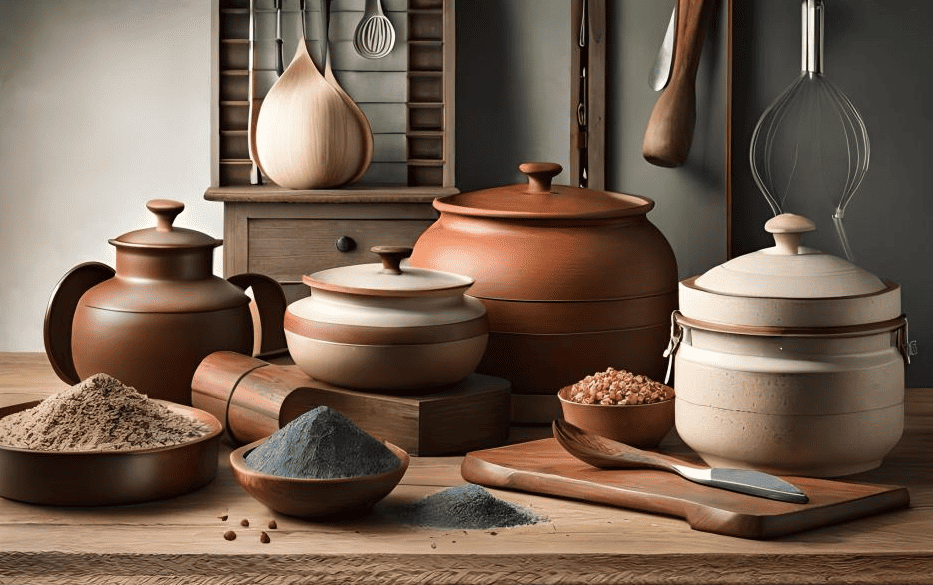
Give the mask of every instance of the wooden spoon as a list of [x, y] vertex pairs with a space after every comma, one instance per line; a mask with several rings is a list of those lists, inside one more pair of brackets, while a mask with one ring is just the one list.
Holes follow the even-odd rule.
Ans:
[[643, 156], [649, 163], [665, 167], [677, 167], [685, 162], [691, 146], [695, 124], [695, 80], [705, 34], [715, 0], [678, 0], [676, 41], [674, 51], [674, 59], [670, 81], [657, 100], [647, 126], [643, 143]]
[[364, 135], [358, 118], [337, 89], [321, 74], [308, 52], [302, 11], [302, 35], [292, 61], [267, 94], [260, 110], [256, 126], [256, 147], [263, 170], [269, 178], [279, 185], [293, 189], [318, 189], [344, 185], [359, 173], [366, 150]]
[[754, 470], [742, 469], [709, 468], [690, 464], [671, 456], [649, 451], [644, 451], [584, 430], [562, 419], [557, 419], [552, 424], [553, 436], [566, 451], [581, 461], [602, 469], [641, 468], [652, 468], [675, 473], [692, 482], [764, 498], [795, 503], [808, 503], [808, 497], [793, 485], [777, 477]]
[[323, 36], [323, 47], [324, 77], [338, 92], [350, 108], [359, 123], [363, 136], [364, 148], [360, 167], [354, 176], [346, 184], [353, 184], [362, 177], [368, 169], [372, 160], [374, 149], [374, 138], [369, 121], [361, 109], [339, 84], [335, 77], [332, 69], [329, 48], [329, 24], [331, 0], [322, 0], [322, 11], [324, 32]]

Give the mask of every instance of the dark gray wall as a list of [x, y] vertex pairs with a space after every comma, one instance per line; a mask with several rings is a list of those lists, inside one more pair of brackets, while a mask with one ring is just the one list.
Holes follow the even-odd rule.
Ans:
[[[933, 342], [933, 258], [933, 198], [924, 193], [933, 128], [929, 97], [933, 84], [928, 46], [933, 15], [933, 1], [827, 0], [826, 75], [851, 98], [867, 123], [871, 142], [871, 162], [863, 184], [849, 206], [846, 220], [857, 264], [902, 286], [904, 309], [920, 352], [908, 369], [908, 386], [933, 387], [933, 361], [927, 357]], [[665, 170], [648, 164], [640, 157], [643, 132], [657, 95], [648, 88], [646, 79], [670, 15], [671, 2], [628, 0], [608, 3], [606, 188], [651, 197], [658, 205], [648, 216], [673, 244], [681, 277], [702, 272], [727, 259], [725, 179], [725, 96], [726, 0], [721, 0], [705, 43], [697, 83], [697, 125], [690, 157], [683, 167]], [[531, 0], [463, 0], [457, 4], [457, 184], [463, 191], [523, 180], [515, 166], [525, 160], [555, 160], [567, 167], [569, 131], [569, 3]], [[756, 2], [734, 0], [732, 253], [738, 255], [770, 245], [762, 226], [772, 213], [752, 180], [747, 154], [753, 128], [762, 111], [800, 72], [800, 4], [795, 0]], [[568, 182], [566, 171], [557, 182]]]
[[548, 161], [560, 163], [565, 169], [554, 181], [558, 183], [569, 183], [570, 15], [570, 2], [531, 0], [460, 0], [456, 5], [457, 62], [456, 125], [457, 187], [464, 191], [525, 181], [517, 166], [525, 161]]
[[[863, 184], [848, 206], [845, 220], [856, 264], [902, 287], [903, 309], [909, 320], [911, 338], [917, 341], [920, 352], [907, 369], [908, 387], [933, 387], [933, 271], [933, 199], [929, 192], [929, 158], [933, 151], [933, 112], [929, 103], [933, 90], [933, 66], [929, 49], [933, 19], [933, 3], [923, 0], [872, 1], [866, 0], [826, 0], [825, 37], [825, 75], [851, 99], [866, 123], [871, 143], [870, 163]], [[734, 252], [740, 254], [769, 245], [761, 226], [772, 214], [753, 181], [748, 160], [748, 150], [754, 126], [762, 112], [800, 72], [800, 3], [790, 0], [779, 2], [734, 2], [734, 196], [733, 200]]]

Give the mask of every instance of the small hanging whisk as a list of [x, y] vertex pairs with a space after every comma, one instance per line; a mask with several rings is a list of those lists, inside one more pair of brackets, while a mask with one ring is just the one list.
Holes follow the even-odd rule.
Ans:
[[861, 184], [868, 167], [870, 147], [867, 130], [859, 113], [847, 96], [834, 86], [823, 74], [823, 30], [824, 8], [822, 0], [802, 0], [802, 70], [800, 75], [763, 113], [754, 130], [751, 141], [750, 160], [753, 177], [775, 214], [790, 212], [808, 216], [819, 226], [831, 219], [841, 249], [849, 260], [853, 259], [852, 249], [842, 224], [847, 205]]

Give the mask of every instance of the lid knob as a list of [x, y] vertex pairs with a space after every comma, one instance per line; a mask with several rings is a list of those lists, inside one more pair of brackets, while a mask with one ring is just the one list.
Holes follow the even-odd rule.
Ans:
[[384, 273], [397, 275], [402, 274], [400, 263], [404, 258], [410, 257], [413, 251], [413, 247], [380, 245], [381, 246], [373, 246], [370, 250], [379, 255], [383, 266], [382, 272]]
[[177, 215], [185, 208], [184, 203], [177, 201], [165, 199], [154, 199], [147, 202], [146, 206], [148, 210], [155, 214], [157, 218], [156, 230], [164, 232], [172, 230], [172, 224]]
[[556, 163], [538, 162], [530, 162], [519, 165], [519, 170], [528, 177], [528, 193], [545, 193], [550, 192], [552, 179], [562, 171], [562, 166]]
[[803, 234], [815, 230], [815, 224], [806, 217], [796, 214], [784, 213], [769, 219], [765, 224], [765, 229], [774, 236], [776, 252], [783, 255], [794, 255], [798, 254]]

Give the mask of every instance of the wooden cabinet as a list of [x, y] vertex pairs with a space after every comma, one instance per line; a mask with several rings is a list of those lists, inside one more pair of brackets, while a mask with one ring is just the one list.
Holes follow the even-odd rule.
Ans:
[[335, 78], [366, 114], [374, 133], [374, 157], [370, 168], [358, 183], [342, 189], [297, 191], [278, 187], [265, 178], [262, 185], [251, 185], [247, 130], [250, 85], [258, 98], [264, 96], [276, 81], [276, 29], [282, 30], [284, 64], [287, 68], [299, 40], [303, 17], [312, 56], [318, 63], [323, 29], [319, 1], [307, 0], [304, 12], [300, 0], [253, 0], [252, 70], [250, 66], [250, 0], [215, 0], [215, 34], [213, 66], [212, 183], [204, 198], [224, 203], [224, 274], [229, 275], [247, 271], [267, 274], [282, 282], [290, 299], [307, 294], [307, 288], [301, 285], [301, 275], [335, 266], [376, 261], [368, 249], [375, 244], [413, 244], [422, 231], [437, 217], [430, 203], [436, 197], [458, 192], [454, 186], [454, 0], [380, 0], [396, 31], [396, 45], [384, 59], [364, 59], [353, 49], [353, 33], [362, 16], [366, 0], [332, 0], [330, 46]]
[[337, 266], [379, 261], [368, 249], [379, 244], [413, 245], [419, 236], [437, 217], [431, 203], [436, 196], [455, 193], [455, 189], [419, 187], [389, 190], [358, 187], [326, 191], [284, 192], [276, 187], [210, 188], [205, 195], [205, 199], [224, 202], [224, 276], [245, 272], [257, 272], [273, 277], [282, 284], [290, 301], [307, 295], [308, 288], [300, 282], [302, 275]]

